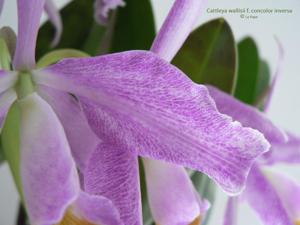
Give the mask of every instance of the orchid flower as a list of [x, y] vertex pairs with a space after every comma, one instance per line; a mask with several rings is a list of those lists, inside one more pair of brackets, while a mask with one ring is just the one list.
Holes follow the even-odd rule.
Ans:
[[[233, 195], [241, 192], [252, 164], [257, 157], [268, 150], [269, 145], [261, 133], [251, 128], [245, 128], [227, 116], [219, 113], [213, 101], [205, 87], [194, 83], [184, 74], [175, 67], [151, 52], [143, 51], [132, 51], [95, 57], [76, 59], [67, 59], [42, 69], [35, 69], [35, 46], [40, 19], [46, 0], [18, 0], [18, 34], [16, 50], [13, 60], [14, 71], [0, 71], [1, 112], [6, 117], [3, 130], [4, 134], [11, 118], [12, 112], [20, 112], [20, 146], [19, 153], [20, 165], [10, 164], [15, 176], [16, 183], [20, 184], [20, 191], [31, 222], [36, 225], [61, 224], [103, 224], [107, 225], [124, 224], [141, 224], [139, 180], [137, 155], [157, 160], [161, 160], [201, 171], [212, 177], [224, 190]], [[197, 1], [177, 0], [180, 2], [197, 4]], [[9, 152], [5, 152], [7, 160], [11, 162]], [[83, 113], [88, 115], [89, 127]], [[84, 112], [78, 102], [78, 98], [81, 102]], [[77, 167], [82, 175], [78, 175]]]
[[[262, 132], [271, 144], [271, 150], [267, 153], [263, 154], [257, 161], [251, 170], [248, 179], [246, 188], [243, 194], [243, 199], [246, 199], [249, 204], [259, 216], [262, 222], [266, 225], [282, 224], [287, 225], [300, 224], [300, 209], [298, 205], [300, 189], [300, 185], [282, 175], [264, 172], [264, 165], [272, 165], [276, 163], [285, 163], [294, 164], [300, 162], [300, 138], [289, 132], [279, 132], [275, 135], [271, 133], [275, 126], [270, 122], [267, 124], [262, 122], [263, 114], [253, 107], [245, 104], [213, 87], [209, 87], [209, 92], [214, 99], [220, 112], [226, 113], [242, 123], [244, 126], [248, 126], [256, 129]], [[224, 225], [237, 225], [236, 217], [237, 213], [236, 209], [238, 205], [238, 199], [229, 199], [224, 220]], [[280, 44], [279, 64], [270, 88], [270, 93], [265, 105], [269, 105], [275, 85], [281, 72], [281, 63], [283, 56], [283, 50]], [[286, 134], [283, 140], [283, 134]]]
[[[155, 155], [158, 159], [164, 159], [160, 155], [164, 154], [160, 149], [170, 149], [170, 152], [184, 151], [184, 147], [180, 143], [169, 145], [162, 144], [159, 139], [155, 139], [150, 136], [154, 134], [149, 133], [150, 141], [143, 143], [143, 139], [141, 135], [137, 135], [133, 133], [134, 131], [145, 132], [150, 132], [153, 127], [148, 125], [139, 125], [134, 121], [127, 120], [126, 117], [112, 111], [111, 115], [109, 115], [96, 105], [86, 100], [81, 98], [84, 110], [91, 126], [95, 132], [103, 141], [107, 140], [107, 144], [103, 145], [102, 149], [94, 153], [89, 163], [89, 167], [84, 175], [86, 184], [93, 188], [86, 188], [90, 193], [103, 195], [111, 199], [119, 209], [121, 216], [124, 215], [124, 220], [132, 222], [140, 219], [139, 213], [132, 215], [135, 218], [128, 218], [128, 213], [140, 208], [139, 191], [135, 190], [128, 191], [127, 188], [133, 185], [132, 177], [136, 176], [137, 172], [137, 164], [134, 169], [131, 164], [127, 166], [128, 162], [133, 161], [132, 156], [128, 155], [128, 159], [125, 162], [123, 154], [119, 153], [122, 149], [149, 149], [154, 152], [145, 153], [141, 152], [141, 156], [148, 157]], [[155, 222], [162, 225], [175, 224], [199, 224], [203, 218], [208, 207], [208, 203], [200, 199], [195, 190], [184, 168], [167, 163], [144, 158], [144, 165], [150, 206]], [[203, 1], [195, 0], [176, 1], [152, 46], [151, 51], [155, 53], [165, 60], [170, 61], [179, 49], [191, 31], [196, 20], [204, 6]], [[122, 177], [122, 181], [111, 182], [111, 178], [107, 180], [112, 172], [108, 169], [115, 165], [121, 165], [117, 171], [132, 171], [132, 175], [125, 174], [116, 171], [116, 177]], [[156, 104], [145, 93], [140, 96], [135, 98], [140, 105], [143, 97], [150, 104]], [[278, 133], [281, 139], [283, 134], [275, 128], [269, 133]], [[172, 157], [172, 159], [167, 161], [178, 164], [179, 158]], [[160, 122], [154, 116], [150, 119], [159, 126]], [[126, 199], [122, 198], [116, 192], [127, 193]], [[159, 127], [160, 136], [166, 135], [170, 130], [166, 133]], [[98, 179], [96, 184], [93, 178], [98, 175], [104, 179]], [[197, 119], [204, 121], [199, 113]], [[190, 109], [185, 113], [189, 114], [194, 109]], [[262, 120], [263, 125], [269, 122], [266, 120]], [[128, 199], [133, 199], [137, 202], [131, 201], [129, 205]], [[121, 155], [120, 159], [112, 154]], [[177, 130], [171, 135], [177, 135]], [[107, 159], [102, 159], [104, 154]], [[180, 163], [186, 166], [190, 166], [184, 163]], [[129, 83], [132, 88], [136, 88], [135, 87]], [[199, 99], [199, 103], [204, 102]], [[145, 105], [146, 109], [150, 106]], [[117, 121], [112, 124], [112, 121]], [[179, 95], [186, 95], [182, 93]]]

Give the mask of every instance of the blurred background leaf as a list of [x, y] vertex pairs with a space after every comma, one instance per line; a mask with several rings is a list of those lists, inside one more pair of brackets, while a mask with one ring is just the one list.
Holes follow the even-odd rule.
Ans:
[[120, 7], [117, 12], [116, 19], [112, 41], [111, 45], [110, 52], [117, 52], [136, 49], [149, 50], [153, 41], [155, 37], [155, 24], [154, 19], [153, 12], [150, 0], [126, 0], [126, 7]]
[[237, 61], [235, 40], [231, 29], [227, 22], [222, 17], [208, 22], [202, 25], [192, 32], [174, 59], [172, 63], [182, 70], [184, 72], [195, 82], [203, 84], [211, 84], [226, 92], [231, 93], [233, 92], [235, 86], [236, 68]]
[[260, 64], [258, 49], [254, 40], [250, 37], [247, 37], [238, 43], [238, 72], [237, 83], [235, 93], [235, 97], [246, 103], [251, 104], [255, 104], [256, 88], [258, 79], [259, 71], [259, 62]]

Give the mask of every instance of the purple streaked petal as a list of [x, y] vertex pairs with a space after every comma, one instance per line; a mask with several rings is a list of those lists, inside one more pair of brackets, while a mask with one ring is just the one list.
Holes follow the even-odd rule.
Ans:
[[21, 173], [25, 203], [31, 223], [36, 225], [55, 224], [61, 220], [65, 211], [72, 202], [76, 199], [79, 194], [79, 183], [76, 169], [64, 131], [58, 119], [50, 106], [40, 97], [35, 92], [19, 101], [21, 116]]
[[239, 201], [238, 197], [231, 197], [227, 199], [227, 204], [224, 217], [224, 221], [223, 225], [237, 225], [237, 213], [238, 201]]
[[38, 72], [34, 72], [33, 78], [35, 82], [64, 90], [77, 95], [83, 100], [83, 95], [97, 103], [96, 107], [85, 107], [90, 124], [97, 135], [103, 139], [113, 141], [118, 140], [124, 149], [136, 150], [141, 156], [166, 161], [202, 171], [210, 176], [228, 192], [232, 194], [238, 193], [242, 190], [251, 165], [258, 155], [268, 150], [269, 146], [262, 134], [250, 128], [244, 128], [237, 122], [233, 122], [231, 118], [219, 113], [205, 86], [193, 83], [188, 77], [175, 67], [150, 52], [140, 51], [131, 51], [92, 58], [68, 59]]
[[97, 22], [102, 25], [106, 25], [108, 22], [109, 13], [111, 10], [115, 10], [117, 7], [121, 6], [125, 6], [125, 2], [122, 0], [95, 0], [94, 7], [94, 17]]
[[201, 12], [206, 6], [207, 0], [176, 0], [169, 14], [159, 32], [151, 47], [151, 51], [157, 54], [164, 59], [168, 61], [171, 61], [186, 39], [192, 30], [194, 25], [196, 21], [199, 17]]
[[236, 99], [232, 96], [224, 92], [223, 92], [212, 86], [207, 85], [210, 94], [215, 101], [218, 109], [220, 112], [226, 114], [230, 116], [235, 120], [241, 122], [243, 126], [254, 128], [263, 133], [267, 140], [271, 143], [277, 142], [278, 143], [283, 143], [287, 141], [287, 136], [285, 132], [281, 129], [275, 125], [262, 113], [255, 108], [240, 101]]
[[18, 10], [18, 34], [15, 53], [14, 57], [13, 64], [15, 70], [29, 70], [34, 68], [36, 63], [35, 58], [35, 54], [36, 42], [40, 21], [41, 16], [44, 8], [45, 0], [17, 0]]
[[172, 225], [177, 224], [190, 224], [197, 219], [203, 219], [204, 212], [200, 212], [203, 207], [203, 202], [198, 203], [198, 198], [195, 194], [195, 190], [190, 178], [184, 168], [182, 167], [171, 164], [149, 159], [143, 159], [147, 188], [149, 202], [152, 214], [156, 224]]
[[45, 5], [45, 10], [49, 18], [49, 19], [54, 26], [55, 28], [55, 35], [53, 40], [51, 44], [52, 47], [54, 47], [59, 43], [61, 36], [63, 28], [61, 17], [59, 11], [52, 0], [46, 0]]
[[297, 136], [289, 132], [286, 132], [288, 136], [288, 141], [285, 143], [272, 143], [272, 145], [270, 151], [264, 154], [259, 158], [259, 162], [263, 164], [267, 164], [271, 165], [277, 163], [300, 164], [300, 138]]
[[91, 129], [82, 110], [79, 105], [78, 101], [68, 93], [64, 92], [44, 86], [39, 86], [38, 92], [51, 106], [57, 115], [61, 122], [63, 126], [71, 148], [72, 153], [78, 167], [83, 172], [85, 168], [91, 154], [96, 148], [100, 141], [100, 140], [94, 133]]
[[100, 143], [98, 147], [92, 154], [84, 175], [84, 188], [87, 193], [106, 197], [106, 198], [110, 199], [119, 211], [122, 222], [119, 224], [142, 225], [141, 212], [141, 203], [140, 190], [138, 166], [138, 159], [135, 153], [132, 152], [117, 145], [114, 142]]
[[0, 70], [0, 94], [12, 87], [16, 83], [18, 76], [16, 72], [12, 72], [8, 71]]
[[[91, 195], [85, 192], [81, 192], [78, 198], [74, 204], [72, 208], [74, 215], [78, 218], [82, 218], [86, 223], [90, 225], [91, 223], [99, 225], [118, 225], [122, 224], [119, 212], [110, 200], [102, 196], [95, 195]], [[85, 223], [79, 223], [76, 225], [81, 225]], [[71, 224], [74, 225], [76, 224]]]
[[284, 207], [283, 203], [272, 185], [267, 178], [263, 174], [261, 170], [255, 165], [252, 168], [250, 173], [248, 177], [247, 185], [244, 194], [246, 199], [250, 205], [259, 217], [261, 221], [262, 221], [264, 225], [295, 225], [290, 219], [285, 208]]
[[10, 89], [0, 95], [0, 130], [1, 130], [4, 120], [9, 109], [13, 102], [17, 99], [17, 95], [15, 91], [16, 90]]
[[268, 92], [268, 94], [264, 108], [264, 112], [266, 112], [269, 110], [271, 102], [274, 92], [274, 90], [279, 78], [281, 77], [282, 71], [282, 66], [284, 59], [284, 50], [282, 45], [280, 41], [276, 38], [275, 40], [276, 40], [278, 46], [279, 52], [277, 67], [274, 75], [273, 78], [270, 88]]
[[299, 205], [300, 199], [300, 184], [283, 174], [267, 171], [269, 172], [265, 172], [265, 174], [270, 182], [271, 182], [274, 188], [277, 192], [290, 217], [294, 221], [300, 221], [300, 203]]

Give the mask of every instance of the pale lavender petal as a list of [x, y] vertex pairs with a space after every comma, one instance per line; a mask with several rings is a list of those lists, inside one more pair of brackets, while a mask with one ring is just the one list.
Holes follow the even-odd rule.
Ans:
[[296, 221], [300, 222], [300, 203], [299, 205], [300, 199], [300, 184], [283, 174], [267, 171], [269, 172], [265, 172], [265, 174], [268, 178], [268, 179], [272, 184], [274, 188], [277, 192], [290, 217], [295, 223]]
[[18, 33], [17, 40], [16, 49], [13, 62], [14, 69], [19, 70], [29, 70], [34, 68], [36, 63], [35, 58], [35, 54], [36, 42], [40, 21], [41, 16], [44, 8], [45, 0], [17, 0], [18, 10]]
[[77, 172], [63, 128], [51, 107], [40, 97], [34, 93], [18, 101], [21, 113], [21, 141], [20, 145], [21, 159], [21, 173], [25, 203], [31, 223], [36, 225], [55, 224], [61, 220], [65, 211], [72, 202], [76, 199], [79, 194], [79, 185]]
[[271, 165], [277, 163], [300, 164], [300, 138], [297, 136], [289, 132], [286, 132], [288, 136], [288, 141], [285, 143], [272, 143], [272, 145], [270, 151], [264, 154], [259, 158], [259, 162], [263, 164], [269, 164]]
[[285, 208], [284, 207], [283, 203], [274, 188], [268, 180], [262, 173], [262, 172], [257, 166], [253, 166], [249, 175], [246, 187], [244, 194], [248, 202], [263, 223], [265, 225], [295, 225], [290, 219]]
[[282, 67], [284, 59], [284, 50], [282, 45], [280, 41], [276, 38], [275, 40], [276, 40], [278, 46], [279, 52], [277, 67], [274, 75], [273, 78], [270, 88], [268, 92], [268, 94], [265, 105], [264, 106], [264, 111], [266, 112], [269, 110], [271, 102], [274, 92], [274, 90], [279, 78], [281, 77], [282, 71]]
[[209, 175], [229, 193], [235, 194], [241, 191], [251, 166], [256, 157], [267, 150], [269, 146], [262, 134], [250, 128], [244, 128], [237, 122], [233, 122], [231, 118], [219, 113], [205, 86], [193, 83], [188, 77], [175, 67], [150, 52], [138, 51], [127, 52], [91, 58], [73, 59], [64, 60], [44, 70], [34, 72], [33, 79], [38, 83], [62, 89], [78, 96], [85, 96], [98, 103], [96, 108], [90, 107], [86, 108], [90, 124], [97, 135], [106, 140], [118, 140], [124, 149], [136, 150], [142, 156], [162, 160], [196, 169]]
[[117, 7], [126, 5], [124, 4], [126, 3], [122, 0], [95, 0], [94, 7], [94, 17], [97, 22], [102, 25], [106, 25], [108, 21], [109, 13], [111, 10], [115, 10]]
[[277, 142], [278, 143], [283, 143], [287, 141], [287, 136], [285, 132], [277, 126], [262, 113], [259, 110], [236, 99], [232, 96], [224, 92], [223, 92], [212, 86], [207, 85], [210, 94], [215, 101], [218, 109], [220, 112], [226, 114], [230, 116], [235, 120], [241, 122], [243, 126], [254, 128], [263, 133], [267, 140], [271, 143]]
[[184, 42], [192, 30], [195, 23], [199, 17], [202, 10], [206, 7], [207, 0], [176, 0], [169, 14], [152, 45], [151, 51], [157, 54], [164, 59], [168, 61], [171, 61], [181, 47]]
[[53, 40], [51, 44], [52, 47], [54, 47], [59, 43], [61, 36], [63, 28], [61, 17], [59, 11], [52, 0], [46, 0], [45, 5], [45, 10], [49, 18], [49, 19], [54, 26], [55, 28], [55, 35]]
[[149, 159], [143, 159], [147, 188], [149, 202], [153, 218], [157, 224], [171, 225], [178, 224], [192, 224], [193, 221], [197, 220], [202, 220], [205, 212], [201, 212], [203, 202], [199, 205], [197, 196], [195, 194], [195, 190], [190, 178], [184, 168], [182, 167], [171, 164]]
[[13, 86], [14, 86], [16, 82], [18, 77], [16, 72], [12, 72], [8, 71], [0, 70], [0, 94], [7, 90]]
[[85, 191], [91, 194], [103, 196], [111, 200], [119, 211], [123, 225], [142, 225], [141, 212], [141, 205], [140, 190], [138, 166], [138, 159], [135, 153], [127, 149], [120, 147], [113, 142], [108, 142], [106, 143], [101, 143], [91, 157], [84, 176]]
[[231, 197], [227, 199], [227, 204], [224, 217], [224, 221], [223, 225], [237, 225], [237, 215], [238, 199], [239, 201], [238, 197]]
[[[122, 223], [120, 219], [120, 215], [117, 209], [112, 202], [112, 201], [102, 196], [95, 195], [91, 195], [87, 193], [82, 191], [79, 196], [79, 197], [74, 204], [72, 208], [74, 214], [78, 216], [78, 218], [83, 218], [83, 220], [87, 221], [94, 224], [109, 225], [121, 225]], [[78, 225], [82, 225], [80, 224], [78, 223]]]
[[73, 156], [79, 169], [83, 172], [91, 154], [96, 148], [100, 141], [100, 140], [94, 133], [91, 129], [83, 112], [79, 105], [78, 101], [74, 97], [67, 93], [59, 90], [54, 89], [44, 86], [39, 86], [38, 92], [51, 106], [57, 115], [60, 120], [62, 124], [69, 142]]
[[0, 130], [1, 130], [3, 123], [5, 119], [7, 113], [9, 109], [13, 102], [17, 99], [17, 95], [14, 89], [9, 89], [0, 95]]

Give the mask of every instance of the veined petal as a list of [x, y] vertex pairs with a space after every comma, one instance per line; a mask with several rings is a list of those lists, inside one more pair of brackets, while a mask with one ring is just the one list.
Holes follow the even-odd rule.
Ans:
[[289, 132], [286, 132], [288, 136], [288, 141], [285, 143], [272, 143], [272, 145], [270, 151], [264, 154], [259, 158], [259, 162], [265, 164], [285, 163], [292, 164], [299, 164], [300, 162], [300, 138], [297, 136]]
[[122, 223], [118, 224], [131, 225], [141, 225], [141, 203], [140, 190], [138, 166], [138, 161], [137, 156], [130, 151], [124, 149], [113, 142], [102, 143], [98, 146], [97, 150], [93, 152], [84, 175], [84, 188], [88, 193], [105, 197], [111, 200], [118, 210], [120, 214]]
[[143, 159], [147, 188], [149, 202], [153, 218], [157, 224], [163, 225], [186, 224], [193, 224], [197, 225], [201, 224], [205, 211], [201, 211], [204, 203], [200, 202], [200, 206], [199, 204], [194, 187], [187, 173], [183, 167], [178, 166], [163, 162], [149, 159]]
[[63, 219], [58, 225], [119, 225], [121, 224], [119, 212], [110, 200], [102, 196], [90, 195], [82, 191], [73, 206], [68, 210]]
[[13, 89], [9, 89], [0, 95], [0, 130], [1, 130], [3, 123], [3, 122], [10, 107], [13, 102], [17, 99], [17, 95], [15, 91]]
[[228, 197], [226, 209], [224, 217], [224, 221], [223, 225], [237, 225], [237, 215], [238, 199], [239, 201], [238, 197], [230, 197], [229, 199]]
[[267, 140], [271, 143], [277, 142], [282, 143], [286, 142], [288, 138], [286, 134], [283, 130], [279, 128], [262, 113], [255, 108], [240, 101], [228, 94], [223, 92], [212, 86], [207, 85], [210, 94], [216, 103], [218, 110], [222, 113], [226, 114], [230, 116], [235, 120], [241, 122], [243, 126], [250, 127], [258, 130], [263, 133]]
[[10, 72], [2, 70], [0, 70], [0, 94], [4, 92], [4, 91], [9, 89], [10, 88], [16, 83], [17, 79], [18, 76], [16, 72]]
[[91, 129], [85, 116], [76, 99], [68, 93], [64, 92], [44, 86], [38, 86], [38, 92], [51, 106], [57, 115], [60, 120], [62, 124], [69, 142], [73, 156], [79, 169], [83, 172], [85, 168], [91, 154], [96, 148], [100, 141], [100, 140], [94, 133]]
[[61, 220], [66, 209], [77, 197], [79, 193], [79, 183], [76, 169], [64, 131], [57, 117], [49, 105], [40, 97], [34, 93], [18, 101], [21, 112], [21, 173], [23, 188], [24, 200], [31, 223], [36, 225], [55, 224]]
[[290, 217], [296, 224], [300, 222], [300, 204], [299, 206], [300, 198], [300, 184], [285, 175], [278, 173], [268, 171], [264, 173], [272, 184], [274, 188], [277, 192]]
[[45, 0], [17, 0], [18, 12], [18, 34], [15, 53], [13, 63], [15, 70], [29, 70], [35, 68], [35, 54], [36, 42], [40, 21], [41, 16], [44, 8]]
[[109, 13], [110, 11], [115, 9], [120, 6], [124, 6], [125, 4], [126, 3], [122, 0], [95, 0], [94, 7], [94, 15], [95, 19], [98, 23], [102, 25], [106, 25], [108, 21]]
[[263, 175], [261, 170], [256, 166], [253, 166], [249, 175], [246, 187], [244, 194], [248, 202], [253, 209], [262, 221], [264, 225], [295, 225], [290, 219], [285, 208], [284, 207], [283, 203], [272, 185], [264, 175]]
[[142, 156], [166, 161], [202, 171], [210, 176], [228, 192], [232, 194], [239, 193], [242, 189], [250, 168], [256, 157], [268, 150], [269, 146], [262, 134], [250, 128], [243, 128], [239, 122], [233, 122], [231, 118], [219, 113], [205, 86], [193, 83], [188, 77], [175, 67], [151, 53], [142, 51], [131, 51], [92, 58], [72, 59], [65, 60], [44, 70], [37, 72], [33, 75], [35, 82], [64, 90], [79, 96], [83, 100], [85, 96], [97, 103], [96, 107], [84, 107], [88, 116], [90, 125], [98, 136], [111, 141], [118, 140], [124, 149], [134, 150]]
[[205, 8], [207, 0], [176, 0], [164, 23], [152, 45], [151, 51], [157, 54], [161, 57], [168, 61], [171, 61], [186, 39], [192, 30], [194, 25], [196, 21], [199, 17], [202, 10]]
[[54, 26], [55, 28], [55, 35], [53, 40], [51, 44], [52, 47], [56, 46], [59, 43], [61, 36], [63, 28], [61, 17], [59, 11], [56, 7], [53, 1], [54, 0], [46, 0], [45, 3], [45, 10], [49, 18], [49, 19]]

